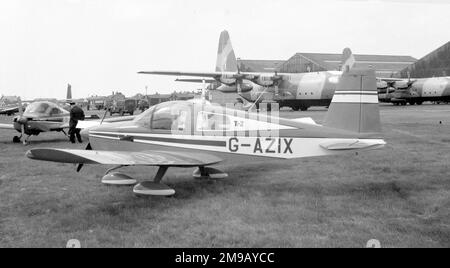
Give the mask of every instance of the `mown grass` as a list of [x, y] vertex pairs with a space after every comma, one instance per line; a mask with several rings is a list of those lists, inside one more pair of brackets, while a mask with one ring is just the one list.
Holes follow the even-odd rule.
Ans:
[[[106, 167], [88, 166], [79, 174], [75, 172], [75, 166], [32, 161], [23, 157], [26, 150], [37, 147], [81, 148], [85, 145], [69, 145], [61, 134], [42, 135], [27, 147], [10, 143], [12, 132], [2, 131], [0, 137], [0, 247], [64, 247], [69, 239], [78, 238], [84, 247], [363, 247], [369, 239], [379, 239], [384, 247], [450, 247], [450, 106], [425, 105], [421, 107], [382, 107], [382, 119], [388, 146], [381, 150], [340, 157], [315, 158], [289, 161], [239, 162], [230, 157], [218, 167], [230, 173], [230, 178], [220, 181], [193, 181], [190, 169], [170, 169], [164, 181], [177, 190], [177, 196], [172, 198], [136, 198], [129, 187], [104, 187], [99, 181]], [[141, 179], [150, 178], [157, 170], [153, 168], [126, 168], [126, 173]], [[321, 108], [305, 113], [281, 112], [286, 117], [311, 116], [320, 122], [326, 114]]]

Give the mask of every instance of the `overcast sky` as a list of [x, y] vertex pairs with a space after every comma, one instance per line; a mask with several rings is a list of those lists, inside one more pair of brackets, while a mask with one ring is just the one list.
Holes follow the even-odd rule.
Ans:
[[214, 71], [219, 34], [226, 28], [230, 33], [237, 57], [245, 59], [287, 59], [297, 52], [340, 53], [347, 45], [359, 54], [411, 55], [419, 59], [450, 40], [450, 0], [304, 0], [125, 0], [0, 0], [0, 95], [19, 95], [25, 98], [47, 97], [64, 98], [67, 84], [71, 82], [75, 98], [93, 95], [107, 95], [118, 89], [128, 96], [144, 92], [147, 84], [149, 93], [167, 93], [176, 90], [190, 90], [199, 86], [172, 82], [176, 78], [139, 75], [135, 73], [142, 70]]

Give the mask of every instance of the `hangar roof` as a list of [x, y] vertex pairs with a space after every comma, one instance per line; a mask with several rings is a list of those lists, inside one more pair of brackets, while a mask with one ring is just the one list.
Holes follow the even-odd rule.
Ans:
[[286, 61], [282, 60], [240, 60], [241, 67], [241, 71], [260, 72], [273, 72], [274, 70], [278, 70]]
[[[244, 71], [259, 72], [272, 72], [274, 69], [279, 70], [284, 65], [295, 59], [302, 58], [319, 66], [325, 70], [339, 70], [342, 59], [342, 54], [320, 53], [297, 53], [286, 61], [278, 60], [242, 60], [240, 61]], [[365, 55], [355, 54], [356, 63], [356, 67], [363, 68], [367, 68], [372, 67], [377, 71], [378, 75], [385, 76], [390, 76], [394, 73], [396, 73], [413, 64], [418, 60], [410, 56], [380, 55]]]
[[407, 67], [399, 73], [400, 77], [407, 78], [409, 72], [412, 78], [418, 78], [437, 77], [442, 76], [450, 76], [450, 41], [439, 48], [435, 50], [418, 61], [410, 66]]

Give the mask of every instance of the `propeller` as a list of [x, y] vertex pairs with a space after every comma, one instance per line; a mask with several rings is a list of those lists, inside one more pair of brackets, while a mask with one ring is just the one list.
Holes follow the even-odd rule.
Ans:
[[[23, 105], [20, 97], [18, 98], [19, 104], [19, 121], [21, 125], [21, 137], [23, 138], [25, 134], [25, 125], [27, 122], [27, 120], [24, 121], [23, 114], [24, 114]], [[23, 142], [24, 146], [26, 144], [26, 140], [24, 138]]]
[[[78, 164], [77, 168], [77, 172], [80, 172], [81, 170], [84, 166], [84, 164], [80, 164], [82, 163]], [[87, 146], [85, 149], [86, 150], [92, 150], [91, 144], [89, 142]]]
[[241, 68], [240, 59], [239, 57], [237, 64], [237, 71], [236, 82], [237, 92], [238, 94], [242, 94], [242, 85], [241, 87], [242, 82], [242, 78], [243, 78], [241, 74]]
[[[106, 117], [108, 111], [106, 109], [105, 112], [100, 123], [100, 125], [102, 125]], [[80, 172], [81, 170], [84, 166], [84, 164], [80, 164], [82, 163], [78, 164], [77, 168], [77, 172]], [[90, 151], [91, 149], [92, 151], [92, 147], [90, 143], [90, 141], [85, 149], [86, 150]]]
[[272, 80], [274, 81], [275, 93], [276, 96], [280, 95], [279, 94], [279, 84], [282, 78], [278, 75], [278, 71], [275, 71], [275, 75]]
[[202, 81], [202, 93], [201, 98], [204, 103], [206, 100], [206, 92], [207, 88], [206, 81], [204, 78]]

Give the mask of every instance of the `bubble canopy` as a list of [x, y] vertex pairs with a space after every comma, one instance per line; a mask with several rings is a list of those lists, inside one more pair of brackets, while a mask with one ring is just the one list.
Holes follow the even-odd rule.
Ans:
[[27, 114], [38, 114], [44, 116], [52, 116], [65, 115], [69, 113], [56, 104], [51, 102], [34, 102], [27, 106], [27, 107], [24, 113]]

